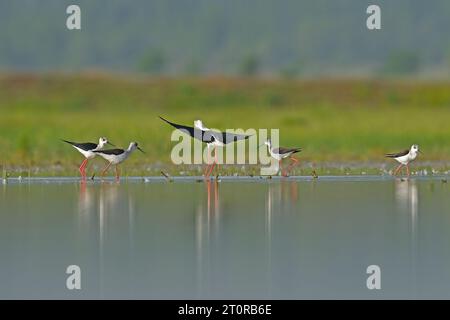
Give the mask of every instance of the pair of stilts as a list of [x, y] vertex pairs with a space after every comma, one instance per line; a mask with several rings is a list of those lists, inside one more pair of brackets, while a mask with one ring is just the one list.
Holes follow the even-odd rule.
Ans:
[[88, 163], [88, 160], [93, 158], [97, 155], [99, 155], [103, 158], [108, 161], [107, 166], [102, 170], [101, 175], [103, 178], [111, 165], [115, 165], [115, 172], [116, 180], [120, 180], [120, 170], [118, 165], [127, 159], [132, 152], [137, 149], [143, 153], [145, 153], [138, 145], [135, 141], [130, 143], [128, 149], [112, 149], [104, 150], [103, 147], [107, 144], [114, 145], [108, 142], [107, 138], [101, 137], [98, 144], [92, 143], [81, 143], [71, 142], [63, 139], [63, 141], [70, 144], [77, 150], [84, 155], [86, 159], [82, 163], [79, 168], [79, 170], [83, 180], [87, 179], [86, 178], [86, 167]]

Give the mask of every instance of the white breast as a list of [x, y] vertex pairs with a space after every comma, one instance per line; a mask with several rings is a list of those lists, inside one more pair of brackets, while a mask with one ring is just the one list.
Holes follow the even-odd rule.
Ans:
[[112, 164], [118, 164], [122, 162], [127, 158], [129, 154], [128, 152], [125, 152], [119, 155], [107, 154], [100, 153], [101, 156]]
[[286, 156], [279, 154], [273, 153], [272, 148], [270, 148], [269, 151], [270, 155], [274, 158], [278, 160], [280, 160], [286, 157], [287, 155]]
[[73, 147], [80, 152], [80, 153], [84, 155], [85, 158], [90, 159], [94, 158], [97, 155], [94, 152], [90, 151], [83, 150], [75, 146]]
[[412, 160], [414, 159], [411, 159], [409, 154], [399, 157], [395, 158], [395, 160], [396, 160], [400, 163], [404, 165], [406, 165]]

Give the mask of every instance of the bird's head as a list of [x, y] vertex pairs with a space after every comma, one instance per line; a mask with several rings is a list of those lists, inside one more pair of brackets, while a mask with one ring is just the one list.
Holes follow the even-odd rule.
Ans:
[[194, 123], [194, 127], [203, 131], [210, 130], [204, 126], [202, 121], [200, 120], [195, 120]]
[[142, 152], [143, 153], [145, 153], [139, 146], [137, 142], [131, 142], [128, 148], [129, 151], [133, 151], [137, 149], [138, 150]]
[[263, 147], [261, 146], [267, 145], [270, 149], [271, 145], [271, 141], [269, 137], [265, 142], [258, 146], [258, 148]]
[[421, 153], [420, 149], [419, 151], [419, 146], [417, 144], [413, 144], [411, 147], [410, 152], [414, 154]]
[[110, 143], [106, 137], [101, 137], [99, 138], [99, 142], [98, 146], [99, 148], [103, 148], [104, 146], [108, 144], [108, 145], [115, 146], [111, 143]]

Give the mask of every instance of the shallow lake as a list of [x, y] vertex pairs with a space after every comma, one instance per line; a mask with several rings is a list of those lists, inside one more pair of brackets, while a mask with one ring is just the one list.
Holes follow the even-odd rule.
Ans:
[[[224, 179], [220, 182], [197, 182], [191, 179], [180, 179], [171, 183], [158, 179], [131, 179], [118, 184], [111, 181], [81, 183], [74, 179], [15, 181], [0, 186], [0, 298], [176, 298], [180, 299], [215, 298], [293, 299], [306, 298], [450, 298], [450, 186], [440, 178], [413, 178], [408, 180], [374, 177], [330, 178], [317, 179]], [[81, 270], [81, 290], [67, 290], [66, 285], [66, 267], [77, 264]], [[368, 265], [379, 265], [381, 289], [368, 290], [366, 283]]]

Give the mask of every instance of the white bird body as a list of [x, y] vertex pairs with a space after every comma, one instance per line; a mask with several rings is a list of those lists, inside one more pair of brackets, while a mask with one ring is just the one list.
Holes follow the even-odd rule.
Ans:
[[286, 169], [284, 173], [282, 172], [283, 176], [288, 176], [288, 173], [293, 166], [299, 162], [294, 156], [292, 155], [301, 151], [301, 148], [291, 148], [277, 147], [273, 147], [269, 138], [268, 140], [266, 140], [264, 144], [267, 145], [269, 153], [273, 158], [279, 161], [280, 170], [281, 168], [281, 163], [282, 159], [289, 158], [292, 160], [292, 161], [287, 170]]
[[395, 158], [396, 161], [404, 165], [406, 165], [412, 161], [416, 159], [417, 155], [417, 153], [413, 153], [409, 152], [408, 154], [400, 157]]
[[204, 126], [201, 120], [195, 120], [194, 123], [194, 127], [204, 132], [207, 132], [215, 139], [211, 142], [207, 143], [207, 146], [208, 148], [212, 146], [221, 147], [225, 146], [225, 144], [224, 143], [220, 141], [220, 139], [217, 135], [217, 133], [210, 129]]
[[108, 154], [100, 153], [101, 158], [102, 157], [109, 162], [114, 165], [118, 164], [126, 160], [129, 156], [131, 152], [127, 150], [124, 150], [124, 152], [120, 154], [117, 155], [113, 154]]
[[405, 151], [394, 154], [387, 154], [386, 156], [394, 159], [398, 162], [403, 165], [408, 165], [409, 163], [417, 158], [419, 151], [420, 153], [418, 145], [414, 144], [415, 145], [412, 145], [410, 149]]
[[94, 151], [101, 150], [105, 145], [109, 143], [107, 139], [108, 138], [101, 137], [99, 140], [98, 144], [92, 143], [78, 143], [65, 140], [62, 140], [72, 145], [75, 149], [81, 153], [85, 158], [90, 159], [94, 158], [96, 155], [96, 153], [92, 151]]
[[127, 150], [120, 149], [102, 150], [93, 151], [97, 154], [98, 154], [106, 160], [111, 164], [115, 165], [119, 164], [127, 159], [132, 152], [137, 149], [141, 150], [140, 149], [137, 144], [138, 143], [132, 142], [131, 142]]
[[395, 170], [393, 174], [395, 176], [401, 169], [404, 165], [406, 168], [408, 177], [410, 175], [409, 164], [409, 163], [413, 161], [417, 158], [419, 151], [420, 153], [419, 147], [417, 144], [413, 144], [410, 149], [398, 153], [394, 153], [386, 154], [386, 157], [392, 158], [401, 164], [395, 169]]
[[289, 156], [287, 155], [289, 154], [284, 154], [274, 153], [273, 149], [274, 148], [270, 147], [267, 149], [269, 150], [269, 154], [274, 158], [277, 160], [281, 160]]
[[76, 150], [80, 152], [85, 158], [90, 159], [94, 158], [96, 155], [97, 154], [92, 151], [98, 150], [102, 149], [98, 147], [92, 150], [84, 150], [78, 147], [74, 146], [73, 146]]
[[107, 138], [101, 137], [99, 140], [98, 144], [89, 142], [81, 143], [73, 142], [65, 140], [61, 140], [71, 145], [79, 152], [85, 157], [85, 159], [82, 163], [79, 169], [80, 172], [83, 178], [87, 177], [86, 176], [85, 168], [86, 168], [89, 159], [93, 159], [96, 155], [95, 151], [101, 150], [107, 143], [113, 145], [109, 142], [108, 142]]
[[279, 160], [289, 157], [293, 154], [300, 151], [302, 149], [298, 148], [277, 148], [273, 147], [270, 140], [268, 140], [264, 143], [268, 146], [269, 153], [274, 159]]
[[127, 159], [132, 152], [137, 149], [143, 153], [145, 152], [140, 148], [136, 142], [131, 142], [127, 150], [121, 149], [100, 150], [94, 151], [94, 152], [102, 157], [109, 162], [108, 164], [102, 172], [102, 176], [104, 175], [111, 165], [115, 165], [116, 173], [116, 179], [119, 180], [119, 172], [118, 165]]

